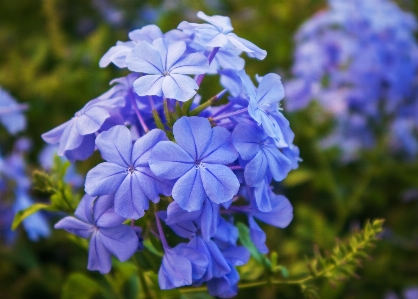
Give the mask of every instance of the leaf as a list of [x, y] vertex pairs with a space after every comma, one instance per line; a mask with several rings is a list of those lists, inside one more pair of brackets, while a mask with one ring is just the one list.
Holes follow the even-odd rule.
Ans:
[[158, 256], [163, 257], [164, 254], [155, 247], [149, 239], [147, 239], [143, 241], [143, 243], [144, 247], [152, 253]]
[[290, 172], [287, 177], [283, 182], [284, 185], [288, 187], [293, 187], [307, 182], [313, 179], [314, 175], [314, 174], [311, 170], [305, 169], [298, 169], [298, 170]]
[[15, 230], [23, 220], [35, 213], [41, 210], [53, 211], [57, 211], [58, 210], [48, 204], [46, 204], [37, 203], [32, 205], [25, 209], [18, 211], [15, 215], [11, 228], [13, 230]]
[[64, 299], [88, 299], [93, 298], [97, 294], [101, 292], [99, 285], [92, 279], [85, 275], [81, 273], [74, 273], [69, 276], [62, 289], [61, 298]]

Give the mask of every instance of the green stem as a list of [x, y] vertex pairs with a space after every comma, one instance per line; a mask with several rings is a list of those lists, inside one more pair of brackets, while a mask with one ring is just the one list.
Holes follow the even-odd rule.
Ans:
[[[151, 292], [146, 281], [143, 271], [140, 266], [135, 256], [132, 257], [132, 258], [137, 267], [139, 280], [142, 287], [142, 289], [146, 299], [150, 299], [154, 298], [154, 297]], [[141, 293], [139, 299], [141, 299], [142, 298]]]

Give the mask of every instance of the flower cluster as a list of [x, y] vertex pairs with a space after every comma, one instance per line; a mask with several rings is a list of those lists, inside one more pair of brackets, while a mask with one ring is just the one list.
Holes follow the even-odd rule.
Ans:
[[[238, 232], [234, 222], [234, 215], [242, 213], [248, 221], [251, 239], [260, 252], [267, 253], [266, 237], [257, 220], [284, 229], [293, 217], [292, 207], [286, 197], [272, 193], [270, 182], [283, 180], [291, 170], [298, 167], [299, 151], [293, 144], [294, 135], [287, 120], [279, 110], [279, 104], [285, 94], [280, 76], [272, 73], [258, 78], [258, 87], [244, 71], [244, 60], [239, 56], [243, 51], [252, 58], [265, 59], [266, 52], [250, 42], [234, 34], [230, 19], [222, 16], [208, 16], [200, 12], [196, 15], [207, 23], [202, 24], [183, 22], [174, 30], [164, 33], [154, 24], [129, 32], [130, 41], [117, 43], [101, 59], [100, 66], [104, 67], [111, 63], [120, 68], [127, 68], [133, 73], [112, 81], [113, 86], [109, 91], [88, 103], [71, 120], [41, 136], [49, 143], [58, 144], [58, 153], [73, 161], [87, 159], [97, 147], [105, 161], [88, 171], [85, 183], [85, 195], [75, 213], [75, 217], [68, 216], [54, 226], [90, 240], [88, 268], [105, 274], [111, 270], [111, 254], [123, 261], [129, 259], [135, 252], [143, 247], [141, 241], [150, 232], [157, 230], [164, 252], [158, 278], [161, 289], [169, 289], [188, 285], [197, 286], [205, 283], [211, 295], [230, 298], [236, 294], [239, 277], [235, 267], [247, 263], [250, 254], [246, 248], [238, 245]], [[205, 74], [220, 74], [220, 84], [226, 89], [202, 103], [197, 92]], [[173, 246], [165, 236], [164, 230], [169, 228], [186, 241]], [[136, 226], [143, 216], [154, 221], [141, 228]], [[131, 226], [123, 224], [130, 218]], [[228, 99], [220, 99], [228, 92]]]
[[[17, 212], [26, 208], [33, 204], [34, 202], [30, 194], [31, 182], [27, 174], [25, 158], [25, 154], [30, 150], [31, 146], [30, 140], [24, 137], [20, 137], [13, 145], [12, 152], [5, 155], [2, 148], [0, 151], [0, 239], [7, 244], [10, 244], [14, 239], [16, 235], [10, 228], [14, 216]], [[10, 135], [15, 135], [26, 129], [26, 119], [23, 113], [27, 106], [23, 104], [18, 104], [10, 94], [0, 87], [0, 121]], [[47, 222], [41, 213], [36, 213], [22, 221], [29, 239], [35, 241], [50, 234], [50, 230]]]
[[323, 142], [327, 145], [339, 145], [349, 159], [358, 149], [372, 147], [376, 142], [376, 134], [372, 128], [388, 126], [385, 130], [389, 131], [391, 147], [413, 155], [418, 154], [418, 140], [414, 136], [418, 129], [418, 122], [416, 117], [418, 110], [416, 87], [416, 76], [418, 69], [418, 48], [414, 35], [417, 25], [413, 15], [403, 11], [394, 3], [389, 0], [351, 1], [329, 0], [329, 9], [320, 12], [302, 25], [295, 37], [296, 42], [295, 59], [292, 71], [295, 78], [286, 83], [287, 107], [291, 110], [303, 109], [311, 100], [316, 100], [329, 112], [335, 116], [337, 126], [332, 136]]

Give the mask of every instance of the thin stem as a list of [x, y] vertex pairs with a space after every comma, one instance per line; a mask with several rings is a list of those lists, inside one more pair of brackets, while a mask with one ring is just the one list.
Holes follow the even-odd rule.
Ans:
[[211, 118], [213, 121], [217, 121], [232, 116], [243, 113], [247, 111], [248, 111], [248, 107], [241, 109], [227, 114], [221, 115], [217, 117]]
[[28, 109], [28, 105], [26, 104], [20, 104], [10, 107], [5, 107], [0, 109], [0, 115], [5, 114], [6, 114], [18, 111], [23, 111]]
[[[210, 53], [208, 58], [209, 62], [209, 66], [210, 65], [219, 49], [219, 47], [216, 47], [212, 49], [211, 53]], [[195, 80], [199, 87], [201, 83], [205, 75], [206, 74], [199, 74], [195, 79]]]
[[164, 235], [164, 234], [159, 217], [156, 210], [155, 214], [156, 222], [160, 239], [163, 245], [165, 251], [166, 250], [169, 248], [169, 247]]
[[149, 129], [146, 124], [140, 112], [135, 99], [131, 91], [130, 98], [131, 96], [131, 101], [136, 115], [142, 127], [146, 133], [149, 132]]
[[[139, 280], [142, 287], [142, 289], [145, 295], [145, 298], [150, 299], [148, 298], [153, 298], [147, 283], [143, 272], [135, 256], [133, 256], [133, 260], [137, 267]], [[141, 295], [140, 299], [142, 297]]]
[[148, 97], [150, 104], [152, 110], [155, 110], [155, 104], [153, 100], [152, 96], [148, 96]]
[[212, 115], [211, 117], [215, 117], [222, 113], [226, 110], [233, 106], [235, 104], [231, 102], [229, 102], [229, 103], [225, 105]]
[[227, 166], [232, 170], [243, 170], [243, 168], [239, 165], [233, 165], [231, 166]]

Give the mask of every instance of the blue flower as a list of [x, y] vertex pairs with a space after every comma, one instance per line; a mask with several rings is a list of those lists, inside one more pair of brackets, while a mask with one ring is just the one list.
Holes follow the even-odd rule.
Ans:
[[172, 42], [162, 38], [158, 38], [151, 43], [144, 41], [138, 44], [127, 57], [127, 66], [132, 71], [148, 74], [137, 79], [133, 85], [136, 93], [141, 96], [148, 95], [155, 95], [182, 101], [187, 101], [196, 94], [196, 91], [199, 87], [195, 81], [185, 74], [204, 74], [208, 69], [208, 59], [203, 55], [199, 53], [185, 54], [186, 48], [186, 43], [182, 41]]
[[276, 181], [280, 181], [284, 179], [292, 168], [292, 163], [276, 146], [273, 139], [266, 134], [262, 129], [254, 125], [240, 123], [235, 128], [232, 135], [233, 142], [235, 147], [244, 161], [248, 162], [245, 167], [244, 174], [246, 183], [250, 186], [256, 186], [261, 183], [266, 176], [271, 174]]
[[289, 126], [289, 123], [285, 117], [278, 111], [278, 104], [284, 96], [284, 89], [279, 75], [272, 73], [265, 75], [261, 80], [258, 88], [256, 89], [250, 79], [246, 74], [244, 70], [238, 71], [238, 73], [242, 80], [244, 92], [249, 98], [248, 112], [253, 119], [264, 129], [269, 136], [273, 138], [279, 147], [283, 147], [290, 146], [293, 141], [294, 135]]
[[168, 140], [164, 132], [158, 129], [155, 129], [138, 139], [133, 145], [130, 131], [124, 126], [116, 126], [98, 135], [96, 141], [96, 145], [106, 162], [99, 164], [87, 173], [85, 188], [86, 193], [93, 196], [107, 195], [115, 193], [115, 212], [126, 218], [138, 219], [144, 215], [144, 210], [148, 209], [150, 200], [155, 203], [159, 201], [159, 194], [171, 195], [171, 182], [159, 178], [154, 175], [149, 168], [148, 161], [151, 149], [159, 142]]
[[232, 144], [230, 134], [226, 129], [219, 127], [212, 128], [208, 120], [201, 117], [182, 117], [173, 125], [173, 132], [176, 142], [164, 141], [157, 144], [150, 155], [150, 167], [154, 174], [164, 179], [177, 179], [171, 195], [181, 208], [190, 212], [200, 210], [206, 198], [218, 204], [229, 201], [238, 192], [239, 182], [234, 173], [225, 165], [233, 162], [237, 159], [238, 155]]
[[230, 19], [227, 17], [215, 15], [216, 16], [208, 16], [199, 10], [197, 17], [209, 23], [210, 24], [203, 24], [189, 23], [184, 21], [177, 27], [182, 30], [194, 30], [196, 34], [204, 45], [215, 48], [233, 49], [237, 49], [245, 52], [251, 56], [261, 60], [265, 58], [267, 54], [267, 51], [261, 49], [252, 43], [244, 39], [237, 36], [236, 34], [232, 33], [233, 29]]
[[75, 115], [72, 119], [46, 133], [42, 134], [42, 138], [48, 143], [53, 144], [59, 143], [58, 152], [60, 156], [64, 155], [71, 161], [87, 159], [94, 151], [94, 147], [95, 133], [101, 129], [106, 120], [110, 119], [112, 115], [111, 111], [118, 107], [124, 106], [124, 101], [122, 97], [109, 100], [104, 100], [96, 99], [89, 102], [79, 111]]
[[0, 121], [6, 128], [10, 134], [15, 134], [25, 129], [26, 125], [26, 119], [22, 112], [22, 111], [27, 109], [26, 105], [19, 104], [12, 98], [10, 94], [0, 87]]
[[165, 248], [165, 252], [161, 266], [158, 275], [159, 284], [161, 289], [170, 289], [183, 286], [190, 285], [196, 280], [200, 279], [205, 273], [208, 266], [208, 260], [207, 256], [198, 250], [188, 247], [187, 244], [182, 243], [173, 248]]
[[88, 264], [87, 268], [90, 270], [97, 270], [104, 274], [109, 272], [111, 268], [111, 255], [115, 255], [119, 260], [124, 261], [128, 260], [135, 252], [138, 248], [139, 243], [137, 235], [135, 231], [132, 227], [122, 224], [125, 219], [114, 213], [113, 206], [113, 196], [92, 197], [86, 194], [82, 199], [75, 212], [75, 217], [66, 217], [53, 226], [58, 229], [63, 229], [82, 238], [90, 238], [89, 249]]

